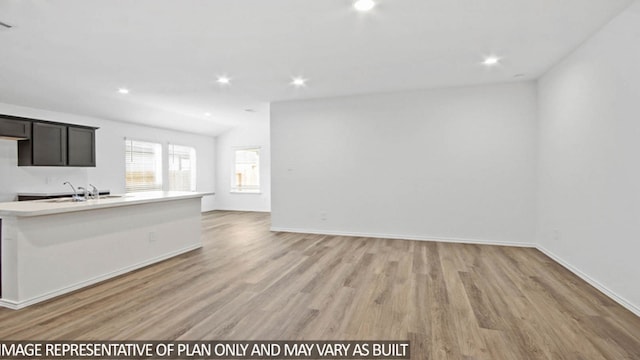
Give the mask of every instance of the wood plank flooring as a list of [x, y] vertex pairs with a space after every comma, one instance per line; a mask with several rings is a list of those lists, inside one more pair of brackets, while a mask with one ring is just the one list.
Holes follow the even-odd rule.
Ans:
[[50, 301], [17, 311], [0, 308], [0, 339], [9, 340], [410, 340], [412, 357], [416, 359], [640, 359], [640, 319], [605, 296], [535, 249], [269, 232], [269, 214], [218, 211], [203, 215], [203, 248]]

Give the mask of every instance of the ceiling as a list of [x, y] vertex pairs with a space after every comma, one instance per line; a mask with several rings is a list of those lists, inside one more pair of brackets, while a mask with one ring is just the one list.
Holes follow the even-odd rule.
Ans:
[[[0, 0], [0, 22], [12, 25], [11, 29], [0, 28], [0, 102], [215, 135], [237, 125], [268, 120], [269, 102], [277, 101], [526, 80], [537, 78], [632, 2], [627, 0], [379, 0], [373, 11], [361, 13], [352, 8], [353, 0]], [[481, 64], [483, 57], [492, 54], [502, 58], [498, 66], [488, 68]], [[290, 84], [295, 75], [308, 79], [306, 87], [296, 88]], [[220, 75], [231, 77], [231, 85], [224, 86], [215, 82]], [[131, 90], [127, 95], [119, 94], [117, 90], [123, 86]]]

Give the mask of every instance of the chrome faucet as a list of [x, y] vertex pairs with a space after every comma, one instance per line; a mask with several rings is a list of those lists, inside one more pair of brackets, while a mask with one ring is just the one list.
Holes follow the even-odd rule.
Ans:
[[82, 191], [82, 196], [83, 200], [87, 200], [88, 198], [89, 193], [87, 189], [83, 187], [78, 187], [78, 190]]
[[88, 185], [92, 188], [91, 195], [93, 199], [99, 199], [99, 191], [94, 185], [90, 184]]
[[[73, 201], [84, 201], [85, 199], [79, 196], [78, 195], [76, 189], [71, 183], [67, 181], [68, 182], [64, 182], [63, 185], [69, 185], [72, 189], [74, 193], [74, 194], [72, 197]], [[81, 186], [79, 189], [83, 189]]]
[[[71, 197], [73, 200], [74, 201], [83, 201], [84, 199], [79, 196], [78, 197], [78, 193], [75, 188], [70, 182], [66, 181], [61, 185], [67, 185], [71, 186], [71, 190], [73, 190], [73, 196]], [[81, 187], [80, 189], [82, 189]]]

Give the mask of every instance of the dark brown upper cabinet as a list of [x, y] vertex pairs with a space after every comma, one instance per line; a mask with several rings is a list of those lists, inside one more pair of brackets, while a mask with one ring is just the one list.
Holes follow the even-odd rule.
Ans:
[[67, 166], [91, 167], [96, 166], [95, 141], [95, 129], [91, 128], [68, 126], [67, 129], [67, 138], [68, 148], [67, 146], [68, 159]]
[[32, 130], [33, 158], [33, 165], [40, 166], [62, 166], [66, 165], [67, 150], [67, 146], [66, 142], [67, 138], [67, 128], [63, 125], [40, 123], [32, 123]]
[[64, 125], [34, 122], [32, 125], [32, 135], [30, 140], [20, 140], [18, 146], [19, 166], [63, 166], [67, 165], [67, 127]]
[[17, 139], [29, 139], [31, 135], [31, 122], [26, 120], [22, 120], [7, 116], [0, 115], [0, 138]]
[[29, 123], [29, 133], [24, 138], [13, 135], [9, 138], [22, 139], [18, 141], [18, 166], [58, 166], [81, 167], [96, 167], [95, 136], [96, 127], [91, 127], [29, 119], [23, 119]]

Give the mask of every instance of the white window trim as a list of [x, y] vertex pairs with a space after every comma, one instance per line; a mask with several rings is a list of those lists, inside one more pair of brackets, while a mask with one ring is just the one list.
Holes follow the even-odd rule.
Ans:
[[[154, 191], [163, 191], [166, 185], [165, 174], [166, 169], [165, 158], [165, 145], [162, 141], [144, 139], [138, 138], [132, 138], [124, 137], [125, 145], [125, 193], [145, 192]], [[148, 143], [160, 146], [160, 164], [159, 169], [160, 189], [144, 190], [128, 192], [126, 182], [126, 155], [127, 151], [128, 141], [141, 142]]]
[[[233, 155], [231, 161], [230, 187], [230, 193], [233, 194], [256, 195], [262, 194], [262, 170], [261, 166], [262, 146], [233, 146], [232, 151]], [[236, 152], [238, 150], [251, 150], [256, 148], [258, 151], [258, 174], [259, 178], [260, 188], [256, 190], [240, 190], [234, 189], [235, 179]]]
[[168, 175], [167, 184], [169, 191], [172, 191], [171, 186], [171, 174], [170, 176], [171, 168], [171, 159], [173, 152], [172, 153], [173, 146], [176, 146], [184, 148], [189, 148], [193, 150], [194, 157], [192, 160], [192, 168], [190, 178], [191, 183], [190, 186], [190, 190], [181, 190], [184, 191], [197, 191], [197, 173], [198, 175], [197, 165], [198, 161], [197, 157], [197, 150], [194, 146], [177, 144], [171, 143], [167, 143], [167, 177]]

